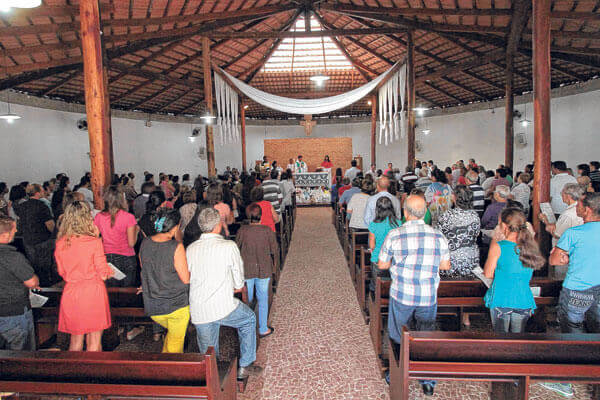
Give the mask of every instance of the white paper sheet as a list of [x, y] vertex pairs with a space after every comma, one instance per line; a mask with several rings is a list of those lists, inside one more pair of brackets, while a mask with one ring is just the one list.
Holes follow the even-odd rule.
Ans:
[[541, 212], [545, 215], [548, 220], [548, 223], [552, 224], [556, 224], [556, 219], [552, 208], [550, 204], [551, 203], [546, 202], [544, 203], [540, 203], [540, 208]]
[[127, 276], [115, 266], [111, 263], [108, 263], [109, 267], [114, 271], [114, 275], [111, 277], [117, 280], [122, 280]]
[[491, 285], [493, 280], [489, 278], [485, 277], [483, 269], [479, 266], [476, 267], [472, 269], [472, 273], [478, 278], [489, 288]]
[[49, 298], [30, 291], [29, 294], [30, 303], [32, 308], [40, 308], [47, 302]]

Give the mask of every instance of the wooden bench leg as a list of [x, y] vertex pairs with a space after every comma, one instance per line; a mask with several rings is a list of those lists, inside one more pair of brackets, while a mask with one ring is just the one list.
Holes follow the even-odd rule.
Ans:
[[381, 356], [382, 348], [382, 328], [381, 313], [377, 306], [375, 302], [371, 301], [369, 296], [369, 313], [370, 317], [369, 324], [369, 329], [371, 338], [374, 345], [375, 351], [378, 356]]
[[492, 382], [492, 387], [490, 397], [491, 400], [527, 400], [529, 393], [529, 377], [524, 377], [515, 382]]

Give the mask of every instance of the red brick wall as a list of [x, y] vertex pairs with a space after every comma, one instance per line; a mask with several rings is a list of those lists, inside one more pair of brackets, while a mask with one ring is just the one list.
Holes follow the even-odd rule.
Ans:
[[264, 139], [264, 154], [270, 162], [276, 159], [282, 168], [286, 167], [290, 158], [296, 161], [297, 155], [302, 155], [304, 160], [307, 164], [310, 172], [314, 171], [322, 163], [325, 155], [329, 155], [331, 161], [334, 165], [332, 173], [335, 173], [335, 168], [340, 167], [344, 170], [350, 167], [350, 163], [352, 159], [352, 138], [344, 137], [338, 137], [334, 138], [305, 138], [283, 139]]

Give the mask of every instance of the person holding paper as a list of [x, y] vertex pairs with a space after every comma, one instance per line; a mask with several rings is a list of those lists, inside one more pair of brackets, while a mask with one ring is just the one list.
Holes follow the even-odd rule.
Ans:
[[546, 261], [541, 254], [538, 246], [528, 229], [526, 216], [522, 210], [515, 208], [507, 208], [501, 211], [499, 223], [504, 235], [505, 239], [498, 242], [494, 241], [491, 242], [487, 260], [484, 269], [484, 275], [488, 278], [493, 278], [493, 283], [486, 293], [484, 299], [486, 306], [490, 309], [492, 325], [495, 332], [504, 333], [520, 333], [524, 332], [526, 324], [536, 307], [535, 301], [529, 285], [534, 270], [542, 268]]
[[56, 243], [55, 256], [59, 273], [66, 283], [64, 287], [60, 305], [58, 330], [71, 335], [69, 351], [83, 351], [85, 338], [87, 351], [102, 351], [101, 339], [103, 331], [111, 326], [111, 318], [110, 309], [106, 287], [104, 281], [113, 276], [113, 271], [108, 265], [98, 230], [93, 222], [89, 205], [84, 201], [76, 201], [65, 208]]
[[13, 240], [17, 230], [16, 223], [11, 217], [0, 214], [0, 337], [6, 345], [0, 349], [13, 350], [24, 350], [35, 351], [35, 341], [34, 324], [29, 297], [29, 289], [39, 288], [39, 280], [30, 264], [24, 255], [17, 251], [15, 247], [9, 245]]
[[183, 245], [175, 239], [179, 235], [180, 213], [176, 210], [162, 208], [152, 214], [155, 234], [144, 239], [140, 248], [141, 277], [145, 312], [157, 323], [168, 330], [164, 342], [162, 352], [167, 353], [183, 353], [186, 332], [190, 317], [189, 304], [189, 290], [190, 274]]

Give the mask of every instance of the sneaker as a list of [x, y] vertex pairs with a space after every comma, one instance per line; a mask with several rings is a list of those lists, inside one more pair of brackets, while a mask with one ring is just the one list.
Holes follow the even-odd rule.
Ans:
[[127, 340], [130, 341], [134, 339], [144, 331], [145, 327], [141, 326], [137, 326], [139, 327], [134, 327], [134, 328], [127, 332]]
[[541, 385], [541, 386], [549, 390], [556, 392], [565, 397], [571, 397], [575, 394], [574, 393], [572, 389], [572, 385], [570, 383], [550, 382], [544, 382], [539, 384]]

